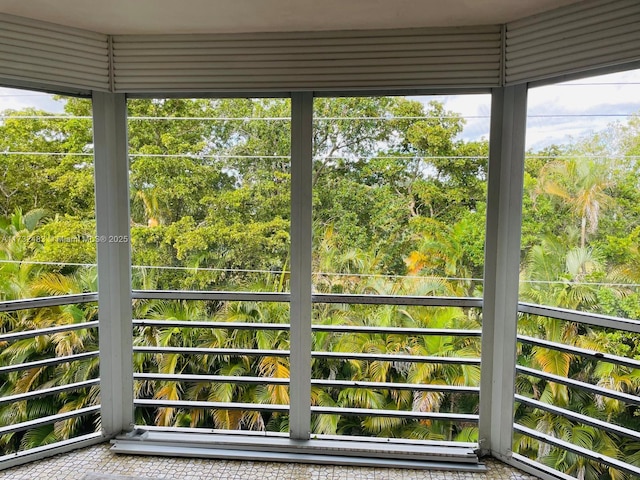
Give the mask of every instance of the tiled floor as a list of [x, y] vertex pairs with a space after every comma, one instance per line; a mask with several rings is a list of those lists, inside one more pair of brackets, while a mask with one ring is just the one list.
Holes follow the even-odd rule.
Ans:
[[211, 479], [238, 480], [498, 480], [532, 480], [536, 477], [525, 474], [494, 460], [487, 461], [487, 473], [463, 473], [459, 472], [345, 467], [316, 465], [212, 460], [177, 458], [116, 455], [109, 450], [110, 444], [101, 444], [0, 472], [0, 480], [97, 480], [102, 478], [109, 479], [112, 475], [128, 477], [132, 480], [207, 480]]

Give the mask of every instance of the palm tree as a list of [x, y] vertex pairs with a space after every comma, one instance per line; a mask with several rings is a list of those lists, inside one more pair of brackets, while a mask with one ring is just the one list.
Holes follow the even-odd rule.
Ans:
[[33, 254], [40, 248], [41, 244], [38, 238], [31, 238], [34, 231], [48, 213], [42, 209], [36, 209], [23, 214], [21, 209], [17, 208], [10, 217], [0, 217], [0, 261], [0, 294], [3, 300], [11, 300], [34, 297], [31, 291], [31, 282], [42, 274], [43, 266], [28, 261]]
[[[578, 237], [570, 231], [563, 240], [549, 235], [543, 237], [540, 245], [531, 248], [523, 264], [521, 298], [533, 302], [581, 311], [597, 311], [600, 288], [592, 279], [618, 284], [620, 272], [615, 269], [606, 273], [602, 257], [595, 247], [571, 247], [572, 239]], [[577, 379], [613, 390], [634, 393], [640, 388], [637, 374], [627, 368], [603, 362], [593, 362], [566, 352], [536, 346], [532, 347], [525, 345], [520, 346], [518, 363], [560, 376]], [[557, 383], [543, 381], [534, 377], [519, 376], [517, 380], [518, 391], [541, 401], [619, 424], [628, 424], [630, 413], [622, 402], [598, 395], [590, 396]], [[614, 458], [621, 458], [625, 443], [601, 430], [592, 427], [576, 425], [568, 420], [544, 411], [519, 407], [516, 414], [519, 423], [542, 432]], [[573, 322], [524, 314], [519, 321], [519, 331], [527, 335], [566, 345], [573, 345], [590, 350], [619, 354], [620, 340], [613, 334]], [[599, 464], [517, 434], [513, 448], [561, 471], [588, 479], [611, 478], [624, 478], [620, 473]], [[614, 287], [614, 294], [622, 297], [627, 293], [624, 288]]]
[[[65, 356], [99, 349], [97, 329], [81, 329], [13, 341], [0, 352], [0, 365], [18, 364], [55, 356]], [[3, 376], [2, 395], [8, 395], [30, 392], [38, 389], [88, 380], [98, 377], [99, 363], [97, 357], [54, 366], [33, 368], [10, 373]], [[10, 404], [0, 408], [0, 419], [5, 424], [16, 423], [99, 404], [99, 387], [91, 387], [59, 395]], [[17, 331], [34, 329], [67, 324], [82, 323], [96, 319], [98, 311], [95, 303], [76, 305], [65, 305], [18, 311], [10, 314], [13, 318], [11, 329]], [[97, 417], [77, 417], [51, 425], [47, 425], [18, 434], [7, 435], [0, 440], [0, 444], [5, 451], [30, 448], [69, 438], [78, 434], [95, 430]], [[97, 276], [94, 268], [65, 276], [58, 273], [46, 273], [30, 281], [28, 290], [32, 296], [49, 295], [63, 295], [93, 291], [97, 289]]]
[[534, 195], [546, 194], [560, 199], [567, 204], [571, 212], [580, 219], [580, 247], [585, 249], [587, 233], [596, 233], [598, 226], [598, 222], [603, 209], [609, 205], [612, 200], [607, 191], [613, 184], [606, 164], [601, 161], [576, 157], [563, 160], [555, 160], [547, 164], [541, 169]]

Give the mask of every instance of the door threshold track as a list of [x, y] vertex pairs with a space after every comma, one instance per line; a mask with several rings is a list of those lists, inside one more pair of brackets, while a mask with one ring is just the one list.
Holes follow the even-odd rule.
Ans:
[[151, 431], [138, 428], [133, 432], [120, 436], [113, 440], [111, 450], [119, 454], [218, 459], [244, 461], [257, 461], [364, 467], [442, 470], [474, 472], [486, 472], [485, 464], [480, 463], [475, 451], [472, 447], [451, 446], [443, 445], [397, 444], [387, 441], [365, 441], [312, 439], [304, 441], [295, 440], [284, 437], [228, 435], [201, 433], [186, 433]]

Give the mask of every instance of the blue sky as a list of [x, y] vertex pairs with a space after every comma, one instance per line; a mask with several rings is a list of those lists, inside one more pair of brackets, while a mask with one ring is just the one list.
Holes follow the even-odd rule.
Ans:
[[[568, 143], [572, 140], [586, 136], [593, 132], [603, 130], [612, 122], [625, 120], [629, 115], [640, 112], [640, 70], [635, 70], [530, 89], [528, 98], [527, 149], [538, 150], [549, 145]], [[468, 118], [465, 130], [462, 137], [468, 139], [488, 138], [489, 130], [490, 95], [472, 95], [474, 96], [435, 97], [444, 102], [447, 109], [459, 113]]]
[[[624, 121], [629, 115], [640, 112], [640, 70], [635, 70], [531, 89], [528, 96], [529, 114], [527, 129], [527, 149], [538, 150], [548, 145], [567, 143], [574, 139], [586, 136], [593, 132], [601, 130], [614, 121]], [[489, 137], [490, 95], [459, 95], [451, 96], [419, 97], [425, 100], [432, 98], [444, 102], [447, 109], [462, 115], [468, 119], [462, 137], [468, 141]], [[10, 108], [17, 109], [33, 106], [53, 112], [62, 112], [62, 104], [53, 100], [51, 95], [26, 91], [0, 88], [0, 111]]]

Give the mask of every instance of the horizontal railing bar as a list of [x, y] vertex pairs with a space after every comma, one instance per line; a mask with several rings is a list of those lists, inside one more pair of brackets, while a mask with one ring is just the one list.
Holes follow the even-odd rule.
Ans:
[[140, 407], [180, 408], [197, 409], [230, 410], [257, 411], [262, 412], [289, 412], [289, 405], [273, 404], [260, 404], [250, 403], [228, 402], [189, 401], [187, 400], [173, 400], [155, 399], [151, 400], [143, 399], [136, 399], [133, 406]]
[[482, 307], [482, 298], [470, 297], [450, 297], [428, 296], [376, 295], [350, 294], [328, 294], [318, 293], [312, 295], [312, 303], [352, 304], [389, 305], [424, 306], [444, 306], [467, 307]]
[[220, 301], [247, 301], [270, 302], [290, 302], [290, 293], [254, 292], [212, 291], [156, 290], [132, 290], [132, 299], [154, 299], [177, 300], [197, 300]]
[[[457, 386], [434, 384], [418, 384], [394, 382], [378, 382], [312, 379], [310, 381], [312, 386], [331, 387], [361, 388], [421, 391], [433, 391], [457, 393], [479, 393], [479, 387]], [[243, 384], [260, 384], [289, 385], [289, 378], [237, 376], [212, 375], [180, 374], [135, 373], [134, 380], [141, 380], [185, 382], [209, 382]]]
[[[426, 363], [447, 364], [480, 364], [480, 358], [443, 357], [429, 356], [385, 354], [351, 353], [353, 352], [326, 352], [312, 351], [312, 358], [364, 360], [377, 361]], [[285, 357], [289, 356], [289, 350], [233, 349], [235, 348], [210, 348], [188, 347], [169, 347], [144, 346], [132, 348], [134, 353], [180, 354], [191, 354], [229, 356], [262, 356]]]
[[205, 434], [228, 435], [243, 437], [258, 437], [262, 438], [279, 437], [288, 438], [289, 434], [288, 432], [263, 431], [247, 430], [235, 430], [219, 429], [207, 427], [173, 427], [149, 425], [136, 424], [131, 432], [140, 431], [146, 431], [160, 433], [187, 433], [191, 435]]
[[[512, 452], [511, 459], [507, 459], [507, 464], [514, 466], [523, 470], [527, 473], [532, 473], [537, 474], [541, 471], [551, 476], [549, 477], [540, 477], [543, 478], [550, 478], [554, 480], [576, 480], [576, 477], [564, 473], [522, 455]], [[532, 471], [531, 469], [536, 469]]]
[[0, 427], [0, 436], [25, 430], [44, 425], [55, 423], [77, 417], [93, 413], [99, 412], [101, 407], [98, 405], [94, 406], [81, 408], [77, 410], [57, 414], [36, 419], [2, 427]]
[[84, 293], [82, 294], [77, 294], [43, 297], [6, 301], [0, 302], [0, 312], [6, 312], [54, 306], [86, 303], [98, 301], [98, 293]]
[[289, 378], [260, 377], [240, 376], [208, 375], [184, 374], [168, 374], [146, 373], [134, 373], [134, 380], [144, 380], [186, 382], [202, 382], [244, 384], [262, 384], [285, 385], [289, 385]]
[[100, 384], [100, 378], [85, 381], [54, 387], [43, 389], [33, 391], [4, 397], [0, 397], [0, 405], [2, 405], [19, 401], [23, 401], [31, 399], [80, 389]]
[[321, 414], [351, 416], [370, 416], [385, 417], [408, 418], [422, 419], [445, 420], [471, 422], [477, 422], [479, 417], [477, 414], [462, 414], [438, 412], [422, 412], [395, 410], [377, 409], [351, 408], [331, 407], [311, 406], [311, 414]]
[[290, 324], [264, 323], [223, 322], [191, 321], [165, 320], [157, 320], [133, 319], [133, 326], [175, 327], [186, 328], [203, 328], [218, 329], [241, 330], [289, 330]]
[[337, 380], [330, 380], [312, 379], [310, 383], [314, 386], [334, 387], [357, 388], [378, 389], [401, 390], [424, 391], [433, 391], [455, 393], [479, 393], [479, 387], [458, 386], [434, 384], [419, 384], [396, 382], [377, 382], [359, 381]]
[[394, 327], [360, 326], [356, 325], [312, 325], [312, 331], [319, 331], [337, 333], [365, 333], [388, 334], [414, 335], [445, 336], [459, 336], [468, 337], [481, 336], [481, 330], [449, 329], [416, 328]]
[[537, 409], [543, 410], [566, 418], [573, 421], [598, 428], [609, 432], [615, 434], [636, 440], [640, 440], [640, 432], [622, 427], [617, 425], [562, 408], [517, 394], [515, 394], [515, 401]]
[[60, 441], [50, 444], [7, 454], [0, 457], [0, 469], [6, 469], [55, 455], [69, 452], [73, 450], [98, 444], [109, 439], [101, 432], [94, 432], [89, 434], [83, 435]]
[[289, 356], [289, 350], [273, 350], [251, 349], [219, 348], [184, 347], [163, 347], [149, 346], [137, 347], [137, 346], [133, 348], [133, 353], [148, 353], [171, 354], [192, 354], [230, 356], [261, 356], [284, 357]]
[[604, 361], [615, 364], [628, 367], [632, 369], [640, 369], [640, 361], [609, 354], [608, 353], [585, 349], [573, 346], [522, 335], [518, 335], [517, 339], [522, 342], [550, 349], [561, 351], [567, 353], [580, 355], [584, 357], [588, 357], [600, 361]]
[[342, 434], [316, 434], [313, 436], [319, 440], [352, 441], [367, 443], [406, 445], [411, 447], [430, 446], [449, 448], [467, 448], [478, 449], [478, 442], [465, 442], [441, 440], [420, 440], [411, 438], [391, 437], [369, 437], [356, 435]]
[[[407, 296], [393, 295], [331, 294], [312, 294], [312, 303], [319, 303], [389, 305], [426, 306], [482, 307], [482, 298], [470, 297]], [[284, 302], [290, 302], [290, 293], [268, 292], [256, 292], [212, 291], [132, 290], [132, 299], [198, 300], [237, 301]]]
[[518, 312], [536, 315], [579, 323], [637, 333], [640, 333], [640, 322], [622, 318], [572, 310], [555, 307], [520, 302], [518, 305]]
[[0, 341], [12, 341], [39, 336], [84, 329], [95, 328], [99, 326], [99, 321], [91, 321], [82, 323], [62, 325], [58, 326], [10, 333], [0, 335]]
[[[415, 412], [395, 410], [324, 407], [323, 407], [311, 406], [311, 412], [315, 414], [324, 414], [354, 416], [375, 416], [408, 418], [478, 422], [478, 415], [470, 414], [461, 414], [437, 412]], [[156, 399], [150, 400], [138, 399], [134, 401], [134, 406], [141, 407], [180, 408], [198, 408], [218, 410], [241, 410], [245, 411], [286, 412], [290, 411], [288, 405], [223, 402], [192, 401], [182, 400], [168, 400]]]
[[640, 468], [619, 460], [610, 457], [579, 446], [523, 426], [518, 424], [514, 424], [514, 430], [524, 435], [537, 440], [574, 453], [589, 459], [609, 466], [616, 469], [635, 475], [640, 475]]
[[619, 400], [629, 404], [640, 406], [640, 397], [608, 389], [580, 381], [544, 372], [531, 368], [520, 366], [516, 366], [516, 371], [521, 374], [534, 376], [540, 378], [567, 386], [581, 389], [597, 395], [605, 396]]
[[0, 374], [10, 373], [16, 371], [26, 370], [34, 368], [38, 368], [62, 364], [74, 361], [78, 361], [100, 356], [99, 355], [99, 351], [92, 351], [83, 353], [59, 357], [54, 357], [47, 359], [0, 367]]
[[319, 352], [315, 351], [311, 353], [313, 358], [336, 359], [366, 360], [375, 361], [408, 362], [418, 362], [442, 364], [471, 364], [480, 365], [480, 358], [446, 357], [409, 355], [387, 354], [375, 354], [363, 353], [341, 352]]
[[[416, 328], [402, 327], [385, 327], [350, 325], [323, 325], [317, 324], [312, 326], [312, 331], [317, 331], [339, 333], [369, 333], [392, 334], [415, 335], [448, 336], [481, 336], [481, 330], [449, 329]], [[133, 319], [133, 326], [147, 326], [170, 327], [248, 330], [290, 330], [290, 324], [286, 323], [251, 323], [192, 321]]]

